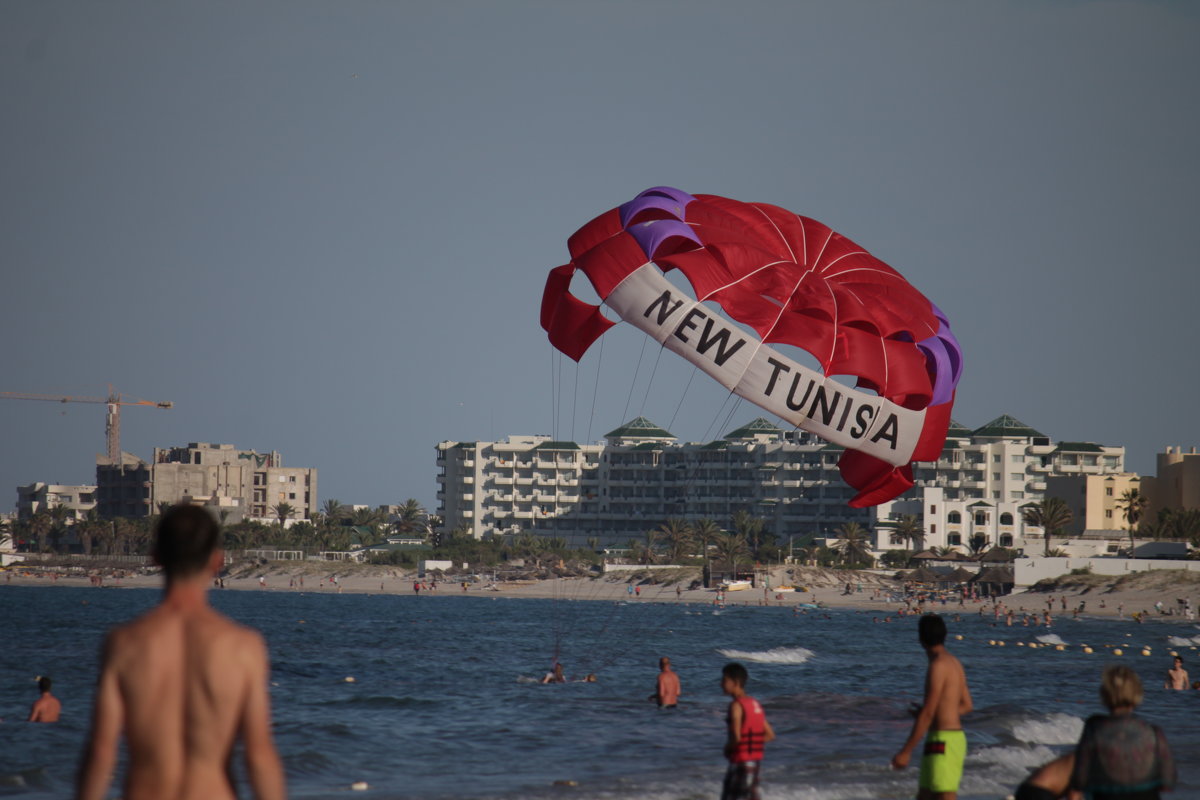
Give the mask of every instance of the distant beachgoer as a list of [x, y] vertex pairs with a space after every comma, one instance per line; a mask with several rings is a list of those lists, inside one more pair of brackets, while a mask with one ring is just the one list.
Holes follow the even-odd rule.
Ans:
[[677, 598], [677, 602], [681, 597], [682, 590], [679, 585], [676, 585], [676, 589], [675, 590]]
[[238, 738], [255, 798], [279, 800], [286, 795], [283, 767], [273, 742], [268, 687], [268, 653], [261, 635], [220, 615], [207, 603], [207, 579], [223, 567], [219, 525], [205, 508], [178, 504], [162, 515], [157, 526], [153, 557], [165, 575], [165, 596], [154, 609], [110, 632], [105, 642], [91, 728], [77, 782], [76, 798], [94, 800], [106, 797], [123, 735], [126, 741], [127, 765], [122, 796], [126, 798], [210, 798], [226, 800], [236, 797], [229, 766]]
[[1071, 752], [1057, 758], [1035, 770], [1018, 788], [1014, 795], [1014, 800], [1056, 800], [1066, 795], [1074, 762], [1074, 753]]
[[639, 585], [635, 587], [635, 596], [640, 599], [640, 585]]
[[723, 752], [729, 761], [723, 784], [721, 800], [759, 800], [759, 775], [765, 744], [774, 740], [775, 734], [759, 702], [744, 692], [749, 674], [741, 664], [729, 663], [722, 670], [721, 688], [724, 693], [732, 698], [727, 714], [727, 737]]
[[32, 722], [53, 723], [59, 720], [61, 713], [61, 702], [51, 693], [52, 681], [49, 677], [41, 676], [37, 680], [40, 693], [39, 698], [32, 704], [29, 717], [27, 721]]
[[925, 742], [919, 777], [919, 797], [956, 798], [965, 759], [967, 744], [960, 717], [974, 709], [964, 670], [959, 660], [946, 649], [944, 643], [947, 634], [945, 622], [937, 614], [926, 614], [918, 621], [918, 636], [929, 663], [926, 677], [924, 699], [919, 709], [914, 708], [914, 723], [905, 744], [893, 757], [891, 762], [894, 769], [902, 769], [908, 766], [913, 751], [924, 736]]
[[1165, 688], [1176, 690], [1188, 690], [1189, 682], [1188, 672], [1184, 669], [1182, 657], [1176, 655], [1173, 660], [1173, 664], [1172, 668], [1168, 670], [1165, 684]]
[[656, 701], [660, 708], [676, 708], [678, 698], [681, 692], [680, 680], [677, 674], [671, 668], [671, 663], [669, 657], [660, 657], [659, 664], [660, 672], [657, 679], [656, 691], [647, 698]]
[[627, 584], [627, 595], [628, 595], [632, 596], [633, 592], [633, 588], [632, 584]]
[[1094, 715], [1087, 720], [1075, 751], [1075, 763], [1072, 771], [1069, 797], [1076, 800], [1086, 795], [1094, 800], [1111, 800], [1134, 797], [1146, 800], [1158, 800], [1161, 790], [1172, 790], [1177, 780], [1176, 768], [1164, 734], [1160, 728], [1145, 721], [1132, 713], [1145, 697], [1141, 682], [1131, 667], [1114, 663], [1104, 669], [1100, 690], [1101, 700], [1111, 713]]
[[564, 673], [564, 669], [562, 663], [555, 663], [552, 670], [545, 675], [541, 682], [542, 684], [563, 683], [567, 683]]
[[588, 673], [583, 680], [583, 682], [593, 683], [597, 682], [597, 677], [595, 673]]
[[414, 594], [419, 595], [421, 588], [421, 583], [418, 581], [414, 581], [413, 588]]

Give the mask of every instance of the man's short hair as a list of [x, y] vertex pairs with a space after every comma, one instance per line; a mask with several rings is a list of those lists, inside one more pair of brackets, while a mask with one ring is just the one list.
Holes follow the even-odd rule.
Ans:
[[739, 686], [744, 687], [748, 680], [748, 673], [745, 667], [739, 663], [733, 662], [724, 666], [722, 670], [722, 676], [728, 678]]
[[167, 575], [173, 577], [184, 577], [196, 574], [205, 568], [213, 552], [220, 547], [220, 526], [212, 515], [202, 507], [183, 504], [171, 507], [160, 519], [156, 529], [155, 559]]
[[947, 633], [945, 622], [940, 615], [933, 613], [926, 613], [920, 619], [918, 625], [918, 632], [920, 643], [925, 647], [931, 647], [944, 644]]
[[1127, 666], [1119, 664], [1112, 664], [1105, 668], [1102, 677], [1100, 692], [1102, 702], [1111, 710], [1123, 706], [1136, 707], [1144, 700], [1144, 691], [1140, 679], [1134, 670]]
[[39, 691], [43, 692], [50, 692], [52, 685], [52, 680], [48, 677], [42, 676], [38, 678], [38, 683]]

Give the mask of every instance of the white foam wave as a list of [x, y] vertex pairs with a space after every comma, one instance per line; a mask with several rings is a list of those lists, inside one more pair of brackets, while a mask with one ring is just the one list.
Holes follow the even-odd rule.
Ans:
[[799, 647], [781, 647], [765, 651], [743, 651], [731, 649], [720, 649], [716, 651], [726, 658], [755, 663], [793, 665], [806, 663], [813, 656], [813, 652], [805, 648]]
[[1065, 745], [1074, 744], [1079, 740], [1084, 724], [1082, 719], [1065, 713], [1053, 713], [1042, 719], [1027, 719], [1016, 722], [1013, 726], [1013, 735], [1020, 740], [1033, 744], [1056, 745]]
[[1178, 647], [1186, 647], [1200, 645], [1200, 636], [1190, 638], [1186, 637], [1170, 636], [1167, 640], [1168, 644]]
[[1056, 634], [1044, 634], [1036, 637], [1037, 641], [1045, 644], [1056, 645], [1065, 645], [1068, 643]]
[[995, 765], [1014, 770], [1022, 770], [1032, 768], [1048, 762], [1056, 758], [1058, 754], [1042, 743], [1032, 747], [1024, 746], [1004, 746], [986, 747], [973, 752], [969, 751], [968, 763]]

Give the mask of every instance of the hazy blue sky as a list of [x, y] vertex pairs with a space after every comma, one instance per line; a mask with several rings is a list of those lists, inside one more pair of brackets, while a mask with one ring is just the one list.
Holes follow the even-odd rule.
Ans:
[[[203, 440], [283, 453], [285, 465], [319, 467], [320, 499], [376, 504], [414, 498], [435, 507], [435, 443], [529, 432], [592, 440], [640, 412], [689, 441], [722, 434], [724, 392], [700, 374], [685, 393], [689, 370], [667, 352], [646, 389], [657, 348], [648, 348], [638, 384], [631, 383], [644, 336], [620, 325], [578, 367], [554, 358], [536, 319], [546, 271], [567, 260], [565, 238], [591, 217], [656, 184], [781, 205], [831, 225], [898, 269], [948, 314], [967, 361], [953, 417], [972, 428], [1007, 412], [1054, 438], [1126, 445], [1130, 469], [1150, 473], [1163, 446], [1198, 444], [1197, 188], [1200, 184], [1200, 3], [838, 0], [826, 2], [305, 2], [71, 2], [8, 0], [0, 6], [0, 261], [3, 265], [0, 391], [103, 395], [109, 382], [128, 395], [175, 402], [174, 410], [126, 409], [122, 447], [147, 459], [152, 449]], [[0, 400], [0, 509], [13, 507], [16, 485], [33, 481], [90, 482], [103, 445], [104, 407]], [[744, 402], [729, 419], [737, 425], [759, 414]]]

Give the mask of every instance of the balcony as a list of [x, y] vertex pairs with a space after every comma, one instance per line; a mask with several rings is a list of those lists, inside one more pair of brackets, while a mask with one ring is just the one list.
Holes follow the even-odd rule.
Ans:
[[473, 468], [475, 465], [475, 460], [471, 458], [462, 460], [462, 466], [468, 468]]
[[498, 476], [494, 478], [494, 482], [498, 485], [512, 485], [515, 480], [511, 477], [504, 477]]
[[470, 485], [474, 484], [474, 476], [464, 476], [462, 479], [463, 484]]
[[474, 502], [474, 493], [463, 493], [459, 496], [463, 502]]

